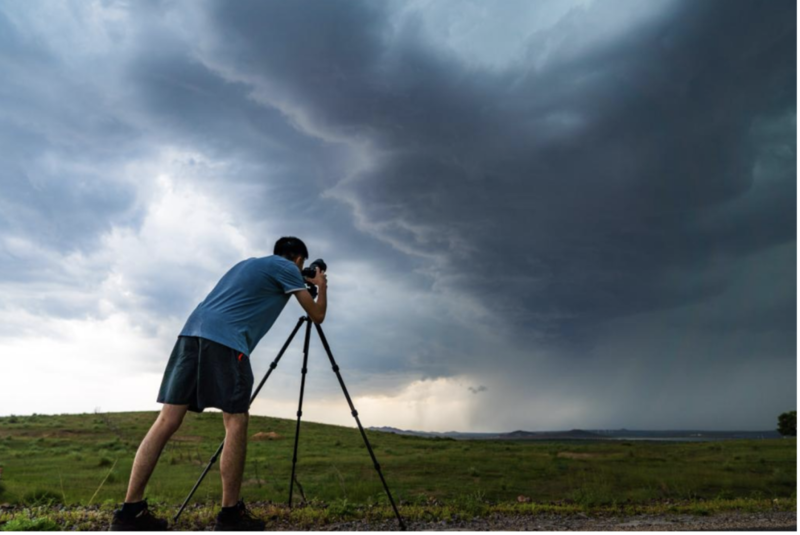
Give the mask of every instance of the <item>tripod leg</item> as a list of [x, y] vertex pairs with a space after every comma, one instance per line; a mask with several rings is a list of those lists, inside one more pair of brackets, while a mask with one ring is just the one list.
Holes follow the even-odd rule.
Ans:
[[173, 518], [173, 523], [176, 522], [179, 517], [185, 508], [191, 498], [212, 466], [216, 461], [223, 449], [224, 445], [224, 439], [219, 446], [216, 452], [214, 453], [205, 469], [189, 494], [184, 501], [179, 510]]
[[277, 364], [292, 341], [306, 317], [301, 317], [295, 327], [291, 334], [281, 349], [275, 360], [270, 364], [270, 368], [252, 395], [250, 402], [251, 406], [255, 399], [268, 378], [272, 372], [277, 366]]
[[[282, 348], [274, 361], [270, 365], [270, 369], [260, 383], [258, 387], [251, 397], [250, 404], [251, 405], [269, 376], [276, 367], [278, 362], [281, 358], [293, 339], [302, 324], [306, 319], [306, 317], [301, 317], [296, 326]], [[223, 450], [224, 444], [224, 439], [217, 450], [211, 458], [208, 464], [198, 480], [178, 511], [173, 518], [173, 523], [176, 522], [202, 481]]]
[[290, 491], [288, 505], [290, 509], [292, 506], [292, 500], [295, 475], [300, 428], [300, 424], [302, 413], [302, 406], [304, 391], [305, 380], [307, 371], [307, 363], [308, 359], [311, 322], [310, 317], [305, 318], [307, 323], [304, 344], [304, 357], [302, 370], [301, 385], [298, 410], [297, 413], [297, 420], [294, 447], [292, 470], [290, 485]]
[[406, 531], [406, 527], [400, 515], [381, 471], [380, 466], [375, 456], [362, 425], [358, 417], [358, 413], [350, 397], [341, 375], [339, 371], [339, 367], [336, 363], [324, 334], [319, 324], [314, 324], [319, 335], [324, 348], [332, 365], [332, 369], [336, 374], [345, 396], [351, 409], [351, 413], [357, 422], [360, 431], [374, 464], [374, 466], [378, 473], [399, 522], [402, 531]]

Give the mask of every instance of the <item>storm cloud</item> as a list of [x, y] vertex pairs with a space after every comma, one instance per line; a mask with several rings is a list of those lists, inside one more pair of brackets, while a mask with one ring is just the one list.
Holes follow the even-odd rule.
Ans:
[[[0, 6], [0, 54], [6, 81], [0, 88], [0, 153], [5, 164], [0, 172], [0, 288], [4, 292], [0, 354], [26, 347], [43, 325], [62, 325], [61, 344], [83, 344], [77, 325], [114, 320], [117, 336], [149, 344], [145, 354], [131, 355], [149, 389], [111, 406], [101, 391], [73, 408], [151, 406], [171, 346], [185, 318], [230, 265], [242, 258], [268, 254], [280, 235], [298, 235], [330, 265], [330, 310], [324, 327], [351, 390], [371, 411], [372, 424], [435, 430], [491, 430], [625, 427], [636, 428], [772, 429], [779, 413], [796, 407], [796, 10], [794, 2], [600, 0], [520, 2], [408, 1], [75, 2], [52, 7], [37, 2]], [[311, 403], [319, 403], [318, 421], [348, 422], [324, 403], [340, 395], [316, 346], [320, 371], [309, 374]], [[301, 311], [293, 302], [255, 353], [255, 374], [262, 375]], [[290, 414], [299, 375], [287, 367], [256, 410]], [[24, 412], [24, 393], [0, 397], [0, 412]], [[45, 403], [37, 412], [57, 411]]]

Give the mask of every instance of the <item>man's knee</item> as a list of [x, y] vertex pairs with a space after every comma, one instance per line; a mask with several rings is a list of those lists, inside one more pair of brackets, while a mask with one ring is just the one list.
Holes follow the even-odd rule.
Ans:
[[181, 406], [164, 406], [156, 422], [161, 428], [167, 431], [171, 434], [178, 430], [182, 423], [186, 410]]
[[156, 421], [154, 427], [156, 427], [161, 433], [171, 437], [181, 426], [181, 420], [170, 420], [160, 417]]
[[237, 413], [229, 413], [223, 412], [223, 421], [226, 429], [233, 429], [246, 428], [249, 420], [249, 412]]

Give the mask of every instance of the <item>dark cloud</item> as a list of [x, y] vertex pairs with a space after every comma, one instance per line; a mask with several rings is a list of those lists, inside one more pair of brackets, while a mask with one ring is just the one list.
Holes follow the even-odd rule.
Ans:
[[[376, 234], [411, 250], [443, 256], [442, 283], [452, 280], [524, 330], [549, 328], [559, 335], [575, 339], [581, 327], [604, 318], [680, 306], [720, 293], [727, 281], [713, 277], [691, 286], [662, 277], [665, 269], [699, 270], [716, 254], [735, 258], [794, 239], [794, 152], [784, 153], [778, 175], [769, 188], [754, 184], [754, 167], [764, 142], [752, 127], [756, 121], [778, 120], [795, 109], [794, 5], [781, 2], [766, 10], [755, 2], [685, 2], [663, 16], [581, 54], [569, 55], [538, 70], [468, 71], [447, 55], [433, 53], [422, 38], [420, 18], [408, 17], [392, 37], [382, 7], [322, 3], [300, 9], [279, 4], [245, 3], [232, 10], [225, 3], [212, 16], [219, 35], [225, 35], [224, 54], [234, 67], [251, 73], [307, 111], [318, 128], [355, 137], [368, 136], [382, 152], [374, 169], [338, 188], [380, 229]], [[532, 35], [528, 48], [542, 47], [552, 36], [586, 26], [621, 6], [613, 2], [596, 2], [588, 9], [572, 11], [552, 28]], [[712, 227], [702, 222], [709, 211], [724, 213]]]
[[[548, 346], [576, 359], [588, 359], [600, 326], [610, 319], [683, 309], [724, 296], [734, 283], [758, 285], [759, 291], [777, 296], [776, 279], [734, 279], [733, 274], [754, 255], [795, 240], [795, 6], [790, 3], [773, 4], [769, 10], [754, 2], [676, 3], [661, 15], [595, 46], [572, 46], [580, 30], [624, 7], [624, 3], [596, 2], [590, 8], [573, 10], [553, 27], [531, 35], [528, 45], [531, 57], [561, 34], [569, 36], [540, 68], [522, 64], [495, 71], [471, 70], [427, 42], [421, 17], [409, 16], [396, 23], [396, 31], [371, 8], [339, 10], [328, 4], [290, 18], [272, 5], [250, 4], [243, 11], [219, 9], [212, 18], [217, 34], [228, 37], [221, 53], [235, 71], [246, 72], [280, 103], [288, 101], [303, 110], [318, 133], [371, 141], [375, 165], [332, 190], [368, 221], [370, 231], [399, 249], [437, 258], [431, 271], [441, 292], [470, 292], [508, 326], [519, 348]], [[777, 298], [761, 307], [717, 312], [706, 321], [710, 329], [774, 329], [769, 354], [795, 355], [794, 300]], [[321, 63], [318, 42], [343, 25], [351, 28], [347, 39], [329, 39]], [[782, 279], [784, 295], [794, 296], [792, 279]], [[783, 257], [787, 271], [795, 268], [790, 258]], [[254, 30], [254, 19], [267, 25]]]
[[[4, 67], [4, 81], [0, 96], [4, 111], [0, 119], [0, 157], [4, 163], [0, 176], [2, 191], [0, 198], [0, 229], [6, 238], [20, 239], [59, 254], [77, 250], [87, 251], [98, 246], [99, 237], [114, 225], [136, 224], [138, 213], [133, 185], [119, 178], [122, 163], [142, 150], [136, 129], [122, 121], [116, 112], [109, 108], [108, 97], [91, 84], [80, 70], [73, 71], [60, 56], [65, 50], [57, 50], [25, 25], [30, 19], [23, 9], [0, 8], [0, 54]], [[18, 256], [6, 246], [0, 252], [4, 268], [0, 278], [7, 281], [67, 279], [53, 260], [41, 257], [34, 263]], [[124, 144], [126, 148], [124, 156], [117, 149]]]
[[[471, 62], [441, 43], [450, 31], [404, 2], [146, 2], [124, 7], [126, 26], [109, 23], [108, 38], [95, 52], [105, 70], [98, 76], [87, 56], [52, 45], [60, 40], [30, 39], [23, 10], [0, 9], [0, 55], [11, 70], [0, 93], [0, 155], [3, 159], [0, 230], [37, 246], [38, 253], [6, 239], [2, 282], [19, 285], [41, 281], [68, 284], [77, 277], [46, 254], [91, 253], [112, 228], [144, 233], [152, 176], [131, 179], [129, 161], [157, 160], [166, 148], [200, 154], [175, 164], [171, 179], [178, 191], [206, 195], [251, 236], [262, 236], [266, 252], [279, 235], [299, 235], [341, 275], [341, 286], [332, 285], [332, 302], [340, 303], [340, 320], [330, 319], [328, 335], [365, 392], [377, 376], [410, 373], [426, 378], [474, 375], [481, 384], [468, 390], [497, 392], [475, 415], [475, 427], [486, 426], [499, 406], [513, 403], [533, 385], [553, 398], [543, 405], [583, 426], [626, 414], [646, 423], [646, 415], [622, 412], [622, 402], [649, 397], [653, 383], [675, 390], [681, 385], [672, 363], [694, 370], [698, 389], [723, 369], [728, 384], [744, 382], [753, 354], [786, 364], [796, 353], [796, 152], [796, 4], [786, 1], [651, 2], [604, 0], [577, 6], [527, 35], [518, 55], [493, 68]], [[116, 305], [158, 318], [184, 316], [221, 273], [175, 261], [171, 273], [159, 273], [131, 255], [124, 260], [139, 265], [127, 285], [136, 298]], [[69, 296], [33, 300], [28, 309], [68, 317], [96, 306]], [[598, 377], [623, 385], [609, 370], [628, 369], [626, 393], [603, 405], [590, 396], [608, 396]], [[296, 319], [286, 316], [264, 342], [263, 352], [274, 350]], [[766, 415], [795, 394], [784, 388], [761, 407]], [[96, 283], [108, 275], [101, 257], [86, 265]], [[204, 244], [224, 258], [237, 252], [229, 243]], [[517, 429], [526, 416], [512, 410], [504, 421]], [[680, 357], [665, 348], [676, 335], [684, 342]], [[651, 15], [630, 20], [619, 15], [634, 7]], [[570, 397], [594, 408], [571, 412]], [[662, 421], [678, 421], [680, 414], [665, 410]], [[739, 391], [735, 406], [745, 407], [747, 396]]]

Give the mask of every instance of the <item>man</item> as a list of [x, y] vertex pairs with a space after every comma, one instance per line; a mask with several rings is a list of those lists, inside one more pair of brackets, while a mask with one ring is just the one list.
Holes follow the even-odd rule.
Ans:
[[[144, 490], [165, 444], [180, 426], [186, 411], [201, 412], [210, 406], [222, 410], [226, 436], [220, 464], [222, 484], [222, 508], [216, 519], [215, 530], [263, 530], [266, 523], [251, 516], [239, 496], [246, 453], [249, 402], [253, 384], [250, 356], [256, 345], [273, 324], [293, 293], [311, 320], [318, 324], [324, 321], [327, 305], [327, 276], [317, 268], [316, 277], [304, 279], [301, 272], [309, 253], [304, 243], [295, 237], [283, 237], [276, 242], [273, 256], [243, 260], [228, 271], [189, 317], [177, 340], [167, 365], [157, 399], [163, 406], [160, 414], [141, 443], [135, 457], [124, 504], [114, 515], [110, 530], [165, 530], [168, 522], [152, 515], [148, 510]], [[316, 303], [306, 288], [305, 280], [319, 288]]]

